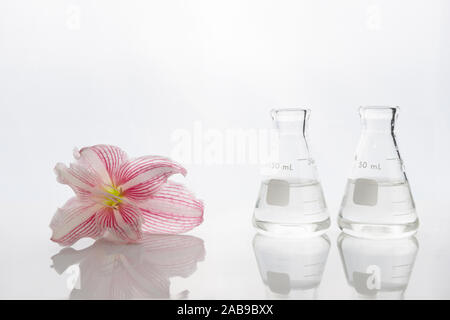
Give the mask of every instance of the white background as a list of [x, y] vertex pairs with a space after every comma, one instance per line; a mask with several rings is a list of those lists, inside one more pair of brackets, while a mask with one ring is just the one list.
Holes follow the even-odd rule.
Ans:
[[[70, 163], [73, 148], [102, 143], [118, 145], [132, 156], [151, 154], [171, 155], [174, 145], [172, 134], [179, 129], [191, 131], [198, 120], [204, 129], [263, 128], [270, 126], [269, 110], [274, 107], [306, 106], [312, 110], [309, 135], [332, 220], [332, 247], [323, 280], [323, 297], [339, 298], [345, 284], [342, 269], [337, 280], [333, 269], [341, 269], [335, 244], [336, 217], [361, 127], [357, 110], [359, 105], [398, 105], [401, 109], [398, 124], [398, 140], [421, 222], [419, 237], [421, 248], [409, 290], [412, 298], [450, 298], [449, 281], [442, 281], [450, 264], [449, 248], [450, 204], [448, 185], [450, 162], [449, 144], [450, 134], [450, 3], [446, 1], [370, 1], [358, 0], [336, 1], [112, 1], [5, 0], [0, 2], [0, 122], [1, 147], [0, 168], [1, 239], [0, 297], [63, 298], [68, 295], [63, 281], [49, 268], [51, 256], [60, 249], [50, 241], [49, 222], [57, 206], [62, 206], [72, 193], [68, 187], [57, 184], [52, 170], [56, 162]], [[251, 217], [259, 186], [259, 167], [251, 164], [213, 164], [187, 163], [188, 175], [183, 181], [206, 203], [205, 223], [191, 233], [205, 240], [206, 258], [195, 275], [187, 281], [193, 298], [264, 298], [250, 243], [254, 233], [251, 227]]]

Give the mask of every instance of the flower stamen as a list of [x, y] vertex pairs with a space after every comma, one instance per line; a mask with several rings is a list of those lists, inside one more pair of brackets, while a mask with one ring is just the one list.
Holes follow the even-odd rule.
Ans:
[[106, 186], [104, 189], [105, 192], [104, 195], [106, 199], [103, 202], [104, 205], [109, 207], [116, 208], [117, 208], [119, 204], [123, 202], [122, 192], [122, 188], [117, 188], [114, 186]]

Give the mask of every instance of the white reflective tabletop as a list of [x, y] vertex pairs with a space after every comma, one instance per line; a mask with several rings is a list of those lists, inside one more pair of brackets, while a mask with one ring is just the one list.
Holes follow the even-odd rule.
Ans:
[[[281, 239], [256, 234], [251, 225], [248, 213], [226, 212], [208, 218], [202, 226], [188, 235], [176, 235], [172, 236], [152, 235], [146, 236], [142, 244], [118, 245], [102, 240], [85, 239], [68, 248], [62, 248], [48, 240], [50, 231], [33, 223], [20, 231], [2, 226], [0, 290], [0, 298], [39, 299], [288, 299], [450, 299], [450, 284], [446, 279], [446, 273], [450, 266], [450, 252], [445, 234], [433, 231], [432, 226], [421, 226], [419, 233], [414, 237], [395, 240], [367, 240], [346, 236], [333, 227], [323, 236], [304, 239]], [[439, 230], [440, 226], [435, 225], [433, 230]], [[231, 227], [230, 221], [237, 222]]]

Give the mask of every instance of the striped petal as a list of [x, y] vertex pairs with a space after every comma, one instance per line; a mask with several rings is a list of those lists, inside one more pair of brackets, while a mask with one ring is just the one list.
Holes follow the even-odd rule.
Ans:
[[144, 219], [142, 227], [143, 231], [160, 234], [172, 234], [185, 232], [190, 230], [202, 223], [204, 210], [202, 201], [196, 199], [193, 194], [180, 184], [168, 181], [163, 187], [149, 199], [140, 205], [141, 211]]
[[118, 170], [114, 178], [116, 182], [116, 185], [120, 187], [124, 193], [124, 196], [130, 199], [141, 201], [148, 199], [153, 194], [158, 191], [171, 175], [178, 173], [186, 175], [186, 170], [180, 165], [168, 158], [156, 156], [146, 156], [125, 162]]
[[98, 176], [96, 172], [91, 171], [84, 167], [80, 165], [76, 164], [71, 164], [69, 168], [65, 164], [59, 163], [55, 166], [54, 171], [57, 176], [57, 181], [60, 183], [65, 184], [72, 188], [76, 195], [80, 197], [83, 200], [88, 200], [95, 192], [96, 187], [102, 184], [102, 179]]
[[75, 197], [67, 201], [65, 205], [56, 212], [50, 224], [50, 227], [53, 232], [51, 240], [65, 246], [71, 245], [81, 238], [86, 237], [94, 238], [95, 239], [102, 235], [103, 231], [96, 223], [95, 217], [98, 211], [101, 210], [101, 206], [95, 203], [81, 200]]
[[139, 241], [142, 237], [141, 226], [142, 222], [141, 211], [140, 209], [130, 204], [121, 204], [118, 209], [115, 209], [107, 207], [103, 208], [97, 215], [97, 223], [99, 227], [108, 231], [107, 239], [117, 242], [122, 242], [131, 243]]
[[126, 154], [118, 147], [103, 145], [97, 145], [90, 147], [83, 148], [79, 151], [74, 149], [74, 155], [77, 160], [76, 163], [73, 163], [68, 167], [60, 162], [56, 165], [54, 170], [57, 176], [57, 181], [61, 183], [70, 186], [77, 195], [84, 200], [105, 197], [102, 193], [105, 186], [112, 186], [113, 184], [111, 177], [117, 169], [127, 158]]
[[113, 178], [120, 165], [125, 162], [128, 158], [127, 154], [121, 149], [118, 147], [110, 145], [94, 145], [94, 146], [82, 148], [78, 153], [75, 149], [74, 153], [75, 157], [79, 160], [79, 162], [95, 171], [103, 178], [105, 183], [111, 186], [114, 182]]

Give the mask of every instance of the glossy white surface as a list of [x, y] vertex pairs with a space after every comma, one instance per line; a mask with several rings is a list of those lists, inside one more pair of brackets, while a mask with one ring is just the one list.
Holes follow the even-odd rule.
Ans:
[[[440, 234], [423, 227], [417, 237], [418, 251], [414, 240], [365, 240], [352, 238], [343, 246], [342, 253], [348, 273], [355, 276], [354, 272], [367, 274], [364, 279], [359, 281], [359, 291], [366, 294], [358, 295], [356, 290], [347, 280], [343, 263], [337, 243], [338, 233], [334, 228], [327, 235], [330, 241], [307, 239], [296, 240], [267, 238], [259, 235], [258, 245], [253, 245], [254, 232], [250, 226], [248, 216], [231, 232], [222, 227], [227, 225], [227, 217], [239, 220], [236, 213], [222, 213], [220, 218], [207, 220], [203, 226], [191, 234], [195, 236], [190, 245], [167, 236], [157, 243], [149, 241], [144, 245], [112, 245], [99, 242], [90, 247], [92, 241], [87, 240], [74, 246], [77, 251], [71, 248], [62, 249], [48, 240], [48, 231], [41, 223], [43, 231], [29, 231], [22, 241], [15, 239], [13, 230], [2, 231], [2, 235], [10, 241], [2, 241], [2, 265], [0, 297], [4, 299], [17, 298], [33, 299], [102, 298], [174, 298], [209, 299], [270, 299], [274, 298], [293, 299], [313, 298], [322, 299], [384, 298], [427, 299], [449, 299], [450, 287], [445, 279], [450, 263], [448, 240]], [[392, 267], [409, 265], [410, 271], [392, 275]], [[268, 273], [272, 280], [265, 286]], [[166, 248], [152, 249], [152, 246]]]

